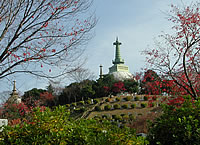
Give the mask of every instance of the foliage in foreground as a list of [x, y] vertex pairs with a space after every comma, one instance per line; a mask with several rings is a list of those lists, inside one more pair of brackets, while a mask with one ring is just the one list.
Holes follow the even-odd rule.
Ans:
[[32, 118], [32, 122], [22, 123], [24, 124], [19, 124], [13, 127], [9, 126], [5, 127], [3, 131], [0, 136], [0, 144], [67, 144], [71, 145], [77, 144], [81, 145], [82, 144], [108, 144], [106, 145], [113, 144], [147, 144], [147, 141], [144, 140], [144, 138], [137, 138], [135, 134], [135, 130], [130, 129], [125, 127], [120, 128], [115, 124], [110, 123], [112, 122], [104, 121], [101, 122], [93, 119], [87, 120], [82, 119], [78, 120], [71, 120], [69, 117], [69, 113], [64, 106], [59, 106], [52, 111], [48, 108], [44, 111], [42, 111], [38, 108], [34, 109]]
[[168, 106], [167, 104], [164, 108], [164, 112], [159, 118], [158, 117], [154, 123], [152, 123], [149, 130], [147, 139], [148, 139], [151, 145], [161, 144], [163, 145], [167, 144], [180, 145], [188, 144], [186, 145], [199, 145], [200, 141], [200, 99], [195, 101], [193, 101], [189, 98], [181, 99], [181, 97], [179, 97], [169, 101]]

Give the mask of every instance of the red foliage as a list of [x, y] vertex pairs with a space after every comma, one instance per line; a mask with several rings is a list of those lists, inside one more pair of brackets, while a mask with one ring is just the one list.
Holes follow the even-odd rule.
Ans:
[[178, 107], [179, 106], [184, 103], [185, 99], [182, 97], [180, 96], [175, 98], [169, 99], [168, 98], [168, 103], [166, 104]]
[[124, 83], [120, 81], [118, 82], [113, 84], [112, 88], [112, 92], [116, 94], [117, 93], [124, 92], [126, 90], [124, 86]]
[[110, 90], [111, 89], [107, 86], [105, 86], [103, 87], [105, 92], [109, 92]]
[[[32, 123], [31, 122], [30, 118], [33, 112], [34, 107], [29, 106], [29, 107], [22, 102], [23, 103], [17, 104], [9, 104], [5, 103], [1, 109], [0, 118], [7, 118], [9, 122], [9, 125], [13, 125], [20, 124], [24, 122], [28, 123]], [[45, 106], [38, 106], [42, 109], [39, 110], [43, 111], [45, 110]], [[37, 105], [36, 107], [38, 107]]]
[[173, 80], [173, 87], [177, 89], [176, 92], [181, 91], [181, 94], [190, 94], [193, 98], [197, 98], [200, 94], [200, 78], [199, 69], [200, 58], [199, 60], [200, 54], [200, 36], [200, 11], [199, 7], [200, 3], [196, 2], [188, 6], [183, 6], [182, 8], [172, 5], [171, 4], [171, 8], [168, 20], [174, 23], [174, 26], [171, 28], [176, 32], [172, 34], [166, 34], [160, 35], [160, 38], [164, 40], [165, 43], [160, 44], [158, 43], [156, 44], [156, 48], [148, 49], [142, 52], [146, 55], [147, 63], [150, 64], [150, 67], [157, 70], [164, 76]]

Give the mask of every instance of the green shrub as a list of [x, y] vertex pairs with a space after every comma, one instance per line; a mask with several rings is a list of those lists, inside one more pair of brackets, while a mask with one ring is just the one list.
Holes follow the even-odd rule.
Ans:
[[114, 104], [113, 107], [115, 109], [120, 109], [122, 107], [118, 104]]
[[78, 104], [75, 103], [71, 103], [71, 106], [74, 107]]
[[136, 96], [135, 99], [135, 101], [139, 101], [139, 97]]
[[131, 108], [135, 108], [136, 106], [136, 104], [131, 104]]
[[135, 119], [135, 116], [132, 114], [129, 115], [129, 120], [132, 121], [136, 120]]
[[141, 107], [143, 108], [147, 107], [147, 103], [141, 103]]
[[70, 106], [70, 104], [66, 104], [66, 107], [69, 108]]
[[129, 120], [129, 116], [127, 115], [123, 115], [125, 116], [122, 116], [124, 120]]
[[91, 100], [86, 100], [86, 104], [90, 104], [89, 105], [92, 103]]
[[150, 107], [154, 107], [155, 105], [155, 103], [153, 101], [150, 105]]
[[128, 108], [128, 104], [124, 104], [123, 103], [122, 108], [127, 109]]
[[76, 104], [80, 105], [84, 105], [85, 104], [84, 101], [80, 101]]
[[94, 104], [96, 104], [100, 102], [98, 99], [94, 99], [93, 103], [94, 101]]
[[109, 118], [108, 115], [104, 114], [103, 116], [102, 114], [102, 118], [107, 119]]
[[147, 101], [148, 100], [148, 96], [144, 96], [144, 101]]
[[95, 106], [95, 111], [101, 111], [101, 107], [99, 106]]
[[119, 120], [117, 121], [122, 121], [122, 116], [118, 115], [115, 115], [113, 119], [115, 119], [115, 121]]
[[105, 105], [104, 108], [104, 110], [111, 110], [112, 106], [111, 108], [111, 105]]
[[94, 119], [86, 119], [74, 120], [71, 118], [69, 118], [69, 113], [66, 107], [60, 106], [52, 110], [48, 108], [43, 112], [40, 108], [35, 109], [32, 115], [30, 115], [31, 119], [31, 122], [29, 122], [14, 126], [13, 127], [9, 126], [4, 127], [4, 130], [0, 134], [0, 144], [3, 145], [18, 144], [22, 145], [37, 144], [45, 144], [43, 145], [52, 144], [52, 145], [65, 144], [73, 145], [75, 144], [79, 145], [88, 144], [100, 144], [104, 145], [115, 144], [131, 144], [129, 143], [145, 144], [149, 143], [147, 141], [141, 138], [136, 138], [135, 130], [127, 127], [120, 128], [114, 123], [112, 123], [106, 120], [99, 121]]
[[127, 101], [129, 101], [133, 98], [131, 96], [127, 96], [125, 99]]
[[114, 113], [112, 116], [112, 119], [115, 119], [116, 115]]
[[168, 105], [164, 105], [163, 108], [164, 113], [159, 117], [154, 122], [150, 124], [147, 138], [150, 142], [150, 144], [161, 144], [166, 145], [164, 144], [187, 145], [199, 145], [200, 141], [200, 112], [199, 114], [200, 106], [200, 99], [196, 100], [194, 104], [190, 98], [186, 98], [185, 102], [181, 105], [180, 103], [178, 106], [177, 101], [179, 101], [175, 99], [175, 105], [172, 104]]
[[83, 113], [86, 109], [83, 107], [79, 108], [77, 108], [73, 110], [77, 113]]
[[119, 97], [117, 97], [116, 100], [116, 101], [120, 102], [118, 101], [121, 101], [121, 98]]
[[82, 113], [86, 111], [86, 108], [85, 107], [81, 107], [80, 109], [80, 113]]

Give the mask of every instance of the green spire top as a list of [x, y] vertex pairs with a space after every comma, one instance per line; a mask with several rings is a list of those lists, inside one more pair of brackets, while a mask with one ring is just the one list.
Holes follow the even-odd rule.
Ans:
[[118, 41], [118, 37], [117, 36], [116, 40], [117, 41], [112, 44], [117, 46], [116, 47], [115, 60], [114, 59], [113, 64], [124, 64], [124, 60], [122, 58], [121, 60], [120, 51], [120, 47], [119, 47], [122, 43]]

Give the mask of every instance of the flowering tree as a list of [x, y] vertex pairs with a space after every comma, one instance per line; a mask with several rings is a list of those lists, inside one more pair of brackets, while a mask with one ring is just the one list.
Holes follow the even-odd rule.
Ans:
[[124, 92], [126, 90], [124, 86], [124, 83], [120, 81], [115, 83], [114, 83], [112, 87], [112, 90], [113, 94], [118, 94], [116, 93]]
[[[79, 63], [77, 61], [84, 48], [83, 46], [91, 37], [90, 33], [92, 28], [96, 25], [96, 21], [93, 15], [87, 16], [87, 11], [91, 5], [92, 0], [16, 0], [4, 0], [0, 2], [0, 79], [4, 78], [15, 73], [26, 73], [36, 75], [40, 77], [54, 78], [66, 74], [73, 70], [75, 70]], [[56, 69], [59, 74], [51, 72], [56, 68]]]
[[162, 87], [161, 83], [162, 85], [162, 81], [161, 79], [157, 74], [157, 73], [151, 70], [147, 70], [145, 73], [141, 83], [142, 90], [142, 94], [143, 93], [151, 95], [160, 95], [162, 92], [161, 87]]
[[189, 94], [194, 98], [197, 98], [200, 94], [199, 89], [200, 91], [200, 33], [199, 35], [200, 29], [200, 12], [199, 8], [200, 3], [198, 2], [189, 6], [180, 8], [171, 4], [171, 9], [168, 21], [173, 21], [174, 25], [172, 28], [175, 32], [173, 35], [168, 34], [164, 34], [160, 35], [160, 37], [164, 43], [160, 42], [155, 44], [157, 48], [149, 49], [142, 52], [147, 56], [147, 61], [152, 69], [156, 70], [169, 79], [174, 81], [177, 85], [185, 90]]

